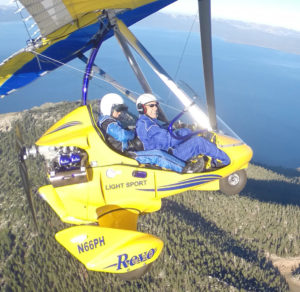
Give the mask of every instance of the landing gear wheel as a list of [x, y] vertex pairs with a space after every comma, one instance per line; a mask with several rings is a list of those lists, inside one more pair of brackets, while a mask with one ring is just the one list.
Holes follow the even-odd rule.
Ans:
[[122, 280], [129, 281], [138, 279], [148, 272], [150, 269], [153, 263], [150, 263], [138, 269], [134, 270], [130, 272], [117, 274]]
[[224, 178], [220, 179], [220, 191], [228, 195], [232, 195], [240, 193], [244, 188], [246, 184], [247, 180], [247, 175], [245, 170], [243, 169], [236, 172], [235, 172], [228, 176]]

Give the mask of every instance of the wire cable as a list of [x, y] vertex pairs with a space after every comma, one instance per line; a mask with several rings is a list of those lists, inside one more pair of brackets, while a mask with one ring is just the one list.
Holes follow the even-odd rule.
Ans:
[[181, 54], [176, 71], [175, 75], [174, 76], [174, 80], [176, 80], [178, 73], [180, 69], [187, 46], [189, 42], [190, 38], [195, 22], [197, 18], [197, 14], [195, 14], [194, 19], [191, 26], [187, 37], [185, 42], [184, 47]]

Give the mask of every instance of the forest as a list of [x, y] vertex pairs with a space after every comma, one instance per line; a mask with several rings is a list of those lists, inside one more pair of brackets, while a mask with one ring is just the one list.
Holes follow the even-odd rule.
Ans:
[[[143, 232], [153, 234], [163, 240], [165, 245], [162, 253], [149, 272], [139, 280], [131, 281], [123, 281], [115, 275], [89, 271], [63, 248], [54, 238], [55, 233], [67, 227], [41, 198], [35, 194], [34, 198], [39, 228], [39, 234], [35, 230], [29, 207], [23, 190], [18, 168], [14, 127], [16, 122], [22, 125], [24, 139], [28, 145], [32, 144], [57, 120], [76, 107], [78, 103], [65, 102], [58, 104], [48, 104], [12, 115], [0, 129], [0, 163], [1, 167], [0, 192], [0, 291], [197, 291], [289, 291], [288, 282], [270, 260], [271, 253], [281, 257], [295, 257], [300, 255], [300, 177], [298, 171], [279, 168], [272, 168], [255, 164], [249, 165], [247, 186], [239, 195], [227, 196], [219, 192], [211, 192], [189, 191], [163, 200], [161, 211], [139, 217], [138, 229]], [[48, 183], [42, 160], [28, 160], [28, 166], [33, 192], [37, 193], [39, 187]], [[293, 278], [300, 279], [300, 265], [293, 270]], [[1, 117], [1, 123], [6, 117]]]

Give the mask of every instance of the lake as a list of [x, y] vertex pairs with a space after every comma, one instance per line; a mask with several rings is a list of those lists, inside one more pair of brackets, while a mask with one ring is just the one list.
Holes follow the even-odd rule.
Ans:
[[[300, 167], [299, 143], [300, 121], [300, 56], [269, 49], [252, 46], [226, 42], [220, 39], [213, 38], [214, 74], [217, 114], [254, 150], [254, 161], [268, 165], [292, 168]], [[203, 78], [199, 35], [192, 32], [183, 55], [183, 50], [188, 33], [184, 32], [152, 29], [138, 27], [132, 29], [144, 45], [169, 73], [175, 80], [184, 80], [196, 91], [199, 96], [204, 96]], [[84, 65], [81, 61], [75, 60], [68, 64], [75, 68], [63, 67], [32, 83], [0, 101], [0, 113], [21, 111], [48, 102], [56, 102], [64, 100], [79, 100], [81, 96], [82, 72]], [[116, 42], [111, 38], [101, 47], [96, 63], [111, 75], [120, 83], [140, 93], [142, 92]], [[0, 62], [19, 49], [24, 47], [27, 39], [22, 23], [0, 23]], [[94, 79], [89, 90], [89, 99], [98, 98], [112, 90], [109, 84]], [[156, 81], [157, 86], [153, 89], [162, 96], [166, 96], [167, 91], [163, 91], [162, 86]], [[148, 69], [142, 65], [144, 73], [149, 73]], [[150, 75], [149, 80], [154, 81], [156, 77]], [[133, 109], [135, 105], [129, 105]]]

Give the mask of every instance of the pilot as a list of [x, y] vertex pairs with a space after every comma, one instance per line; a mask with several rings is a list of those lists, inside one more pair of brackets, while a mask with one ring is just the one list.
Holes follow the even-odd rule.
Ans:
[[123, 128], [118, 120], [122, 112], [126, 112], [128, 108], [124, 103], [123, 99], [120, 95], [113, 93], [108, 93], [101, 98], [100, 105], [100, 114], [98, 124], [104, 135], [106, 140], [113, 148], [119, 151], [123, 152], [128, 149], [128, 145], [129, 141], [135, 138], [135, 132]]
[[[137, 109], [140, 114], [136, 124], [136, 134], [143, 144], [145, 150], [151, 150], [156, 149], [163, 150], [186, 162], [200, 154], [210, 156], [217, 166], [217, 158], [219, 161], [218, 166], [224, 166], [229, 164], [230, 160], [226, 153], [216, 147], [217, 146], [204, 138], [196, 135], [184, 140], [177, 139], [171, 136], [168, 130], [160, 126], [157, 119], [158, 115], [158, 110], [159, 104], [156, 97], [153, 94], [145, 93], [140, 95], [136, 102]], [[176, 130], [177, 136], [185, 136], [191, 132], [191, 130], [184, 128]], [[203, 161], [202, 170], [205, 163]]]

